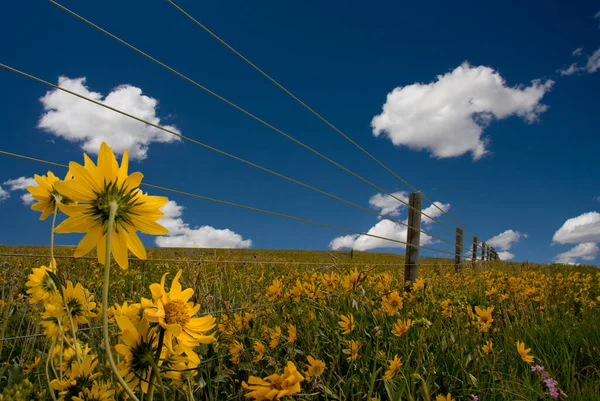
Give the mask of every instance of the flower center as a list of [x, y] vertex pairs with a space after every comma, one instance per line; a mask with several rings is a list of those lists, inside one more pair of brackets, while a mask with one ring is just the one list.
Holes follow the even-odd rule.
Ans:
[[180, 299], [176, 299], [168, 303], [164, 306], [165, 310], [165, 322], [168, 324], [178, 324], [183, 327], [189, 322], [190, 318], [187, 308], [186, 302]]
[[131, 210], [134, 206], [141, 205], [138, 195], [139, 192], [137, 187], [131, 189], [123, 185], [118, 185], [117, 181], [106, 184], [100, 193], [96, 193], [96, 199], [90, 205], [88, 214], [93, 216], [103, 224], [106, 224], [109, 218], [111, 203], [114, 202], [118, 205], [115, 215], [115, 229], [124, 223], [132, 224], [130, 218]]

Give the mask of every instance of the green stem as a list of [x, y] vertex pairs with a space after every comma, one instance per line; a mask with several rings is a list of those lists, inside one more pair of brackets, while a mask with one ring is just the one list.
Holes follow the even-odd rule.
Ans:
[[[160, 328], [159, 333], [158, 344], [156, 353], [154, 359], [155, 364], [158, 364], [163, 346], [165, 331], [163, 328]], [[149, 382], [148, 397], [148, 401], [153, 401], [154, 395], [154, 387], [155, 389], [154, 380], [155, 372], [153, 368], [150, 377]]]
[[50, 394], [53, 401], [57, 401], [57, 399], [53, 389], [51, 388], [50, 383], [51, 382], [50, 377], [49, 370], [50, 362], [50, 358], [51, 358], [50, 354], [54, 347], [56, 343], [56, 338], [54, 338], [51, 345], [48, 353], [47, 356], [45, 367], [45, 374]]
[[149, 362], [152, 368], [152, 372], [158, 381], [160, 394], [161, 394], [162, 401], [167, 401], [166, 395], [164, 389], [164, 387], [161, 376], [160, 371], [157, 364], [152, 358], [148, 358], [148, 362]]
[[54, 231], [56, 219], [58, 211], [58, 204], [56, 200], [55, 201], [55, 205], [53, 214], [51, 231], [50, 244], [51, 265], [51, 269], [53, 273], [56, 273], [56, 265], [54, 257], [54, 236], [55, 232]]
[[106, 246], [103, 289], [102, 305], [103, 313], [103, 331], [104, 345], [108, 361], [112, 369], [114, 375], [132, 401], [139, 401], [139, 400], [120, 374], [117, 367], [112, 354], [108, 326], [108, 294], [110, 282], [111, 241], [115, 217], [117, 209], [117, 203], [114, 201], [110, 201], [110, 207], [109, 218], [107, 223]]

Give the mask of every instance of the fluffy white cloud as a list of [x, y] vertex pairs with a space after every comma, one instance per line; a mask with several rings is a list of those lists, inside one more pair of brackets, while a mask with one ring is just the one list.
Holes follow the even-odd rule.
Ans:
[[581, 70], [577, 63], [572, 63], [568, 68], [559, 70], [560, 74], [564, 76], [567, 75], [565, 76], [571, 75]]
[[9, 186], [10, 191], [21, 190], [26, 190], [27, 185], [28, 186], [36, 186], [38, 185], [34, 178], [32, 177], [27, 177], [21, 176], [21, 177], [14, 179], [5, 181], [3, 184]]
[[592, 55], [588, 57], [588, 60], [586, 64], [585, 69], [590, 73], [596, 72], [600, 67], [600, 49], [599, 47]]
[[9, 198], [10, 196], [9, 192], [5, 190], [0, 186], [0, 202], [1, 202]]
[[507, 261], [512, 259], [516, 256], [515, 255], [508, 251], [499, 251], [501, 252], [497, 252], [499, 258], [503, 261]]
[[577, 264], [577, 260], [581, 259], [589, 261], [596, 259], [599, 251], [598, 245], [592, 242], [582, 243], [565, 252], [558, 254], [555, 259], [555, 262], [559, 263], [570, 264]]
[[[181, 140], [175, 136], [69, 94], [59, 90], [55, 89], [48, 92], [40, 99], [45, 111], [42, 115], [38, 124], [39, 128], [72, 142], [81, 143], [82, 149], [89, 153], [97, 153], [102, 142], [107, 142], [115, 152], [121, 154], [128, 147], [131, 159], [144, 159], [147, 155], [148, 147], [151, 142], [171, 142]], [[161, 121], [156, 115], [158, 101], [150, 97], [143, 95], [140, 88], [129, 85], [121, 85], [116, 87], [105, 97], [99, 93], [90, 91], [85, 84], [86, 77], [72, 79], [60, 76], [58, 81], [58, 85], [79, 94], [128, 113], [158, 125]], [[175, 126], [165, 126], [164, 127], [179, 133]]]
[[[364, 235], [355, 234], [337, 237], [332, 240], [329, 245], [331, 249], [336, 250], [344, 248], [348, 248], [363, 251], [379, 248], [400, 248], [404, 249], [406, 245], [395, 242]], [[407, 236], [407, 227], [386, 219], [380, 221], [368, 230], [368, 234], [399, 241], [406, 242]], [[438, 217], [443, 213], [431, 204], [429, 207], [422, 211], [434, 219]], [[430, 244], [434, 242], [431, 237], [425, 234], [421, 233], [420, 244], [425, 245]], [[439, 202], [435, 202], [442, 210], [446, 211], [450, 209], [450, 204], [444, 204]], [[422, 216], [422, 220], [423, 224], [430, 224], [432, 221], [424, 216]], [[402, 222], [407, 223], [407, 218]]]
[[[430, 218], [436, 219], [442, 215], [442, 211], [444, 212], [448, 212], [451, 206], [449, 203], [443, 203], [436, 201], [432, 205], [422, 210], [423, 215], [422, 216], [422, 223], [426, 224], [430, 224], [434, 222]], [[436, 206], [433, 205], [438, 205]]]
[[27, 194], [23, 194], [20, 198], [22, 200], [23, 204], [28, 206], [31, 205], [36, 202], [36, 201], [30, 193], [25, 193]]
[[504, 251], [507, 251], [522, 238], [527, 238], [527, 234], [523, 234], [517, 231], [509, 229], [487, 240], [487, 244]]
[[[396, 199], [389, 195], [380, 193], [377, 193], [370, 198], [369, 201], [370, 206], [376, 209], [380, 209], [378, 213], [391, 216], [396, 216], [400, 215], [401, 210], [407, 206]], [[409, 202], [409, 194], [405, 191], [392, 192], [393, 196], [407, 203]]]
[[161, 209], [165, 215], [157, 222], [169, 229], [169, 234], [165, 236], [160, 236], [155, 239], [155, 244], [161, 247], [207, 248], [248, 248], [252, 246], [252, 241], [248, 239], [244, 240], [242, 236], [228, 229], [217, 229], [210, 226], [203, 226], [195, 228], [190, 228], [189, 224], [184, 222], [181, 218], [183, 207], [171, 200], [165, 205]]
[[537, 80], [532, 81], [531, 86], [508, 87], [499, 73], [488, 67], [482, 66], [473, 67], [466, 62], [451, 72], [438, 76], [436, 81], [426, 84], [417, 83], [403, 87], [398, 87], [388, 94], [382, 113], [374, 117], [371, 123], [375, 137], [384, 134], [397, 146], [403, 145], [415, 150], [428, 150], [437, 158], [457, 157], [471, 151], [474, 159], [479, 159], [487, 153], [486, 140], [481, 138], [482, 132], [493, 119], [501, 119], [516, 115], [522, 117], [528, 122], [533, 122], [548, 108], [540, 102], [545, 93], [549, 91], [554, 82]]
[[556, 231], [553, 237], [553, 242], [563, 244], [577, 244], [595, 242], [600, 242], [600, 213], [596, 212], [588, 212], [574, 218], [568, 219], [561, 228]]
[[582, 54], [583, 49], [582, 48], [578, 48], [576, 49], [572, 52], [572, 56], [578, 56], [582, 55]]

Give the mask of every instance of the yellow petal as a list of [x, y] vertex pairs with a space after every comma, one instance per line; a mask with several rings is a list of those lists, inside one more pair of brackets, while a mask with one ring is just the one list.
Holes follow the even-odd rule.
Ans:
[[75, 214], [62, 222], [53, 230], [57, 233], [86, 232], [93, 228], [97, 223], [88, 216], [84, 214]]
[[145, 233], [153, 235], [164, 235], [168, 234], [168, 230], [164, 227], [154, 221], [149, 220], [140, 216], [131, 216], [132, 223], [136, 228]]
[[75, 249], [74, 257], [79, 257], [87, 254], [96, 246], [103, 236], [102, 235], [103, 231], [103, 227], [98, 224], [89, 231], [87, 233], [78, 245], [76, 251]]
[[135, 232], [135, 230], [132, 226], [128, 225], [125, 227], [127, 231], [122, 233], [126, 239], [126, 243], [127, 247], [134, 255], [140, 259], [145, 260], [147, 256], [146, 253], [145, 248], [141, 241]]
[[124, 269], [124, 270], [128, 268], [128, 255], [127, 248], [126, 239], [122, 232], [113, 230], [111, 241], [111, 250], [115, 260], [120, 268]]

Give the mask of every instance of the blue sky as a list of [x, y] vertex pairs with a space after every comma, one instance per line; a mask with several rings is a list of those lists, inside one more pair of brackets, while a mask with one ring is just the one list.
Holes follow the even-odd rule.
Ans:
[[[600, 110], [599, 89], [600, 7], [592, 2], [506, 2], [500, 5], [443, 2], [422, 4], [343, 2], [227, 2], [197, 2], [181, 0], [180, 5], [433, 200], [450, 205], [448, 211], [483, 240], [505, 233], [494, 242], [518, 261], [550, 262], [563, 252], [562, 261], [598, 265], [600, 231], [600, 166], [598, 162]], [[1, 14], [2, 62], [55, 83], [63, 75], [65, 84], [94, 93], [102, 100], [111, 93], [115, 106], [129, 108], [196, 139], [380, 212], [370, 199], [379, 192], [45, 1], [33, 4], [12, 1]], [[383, 226], [375, 216], [184, 141], [175, 141], [161, 132], [146, 129], [61, 95], [42, 98], [50, 88], [1, 69], [0, 82], [5, 98], [0, 113], [3, 122], [0, 149], [64, 163], [82, 160], [82, 146], [91, 151], [103, 135], [116, 149], [131, 140], [140, 159], [129, 164], [132, 171], [142, 171], [147, 182], [359, 230], [403, 236], [396, 228]], [[173, 8], [168, 2], [79, 2], [67, 0], [63, 4], [391, 192], [410, 190]], [[169, 193], [171, 237], [160, 240], [160, 245], [206, 245], [290, 249], [329, 249], [343, 233]], [[47, 244], [50, 221], [38, 222], [38, 215], [23, 204], [17, 179], [47, 172], [47, 166], [0, 155], [0, 211], [3, 222], [0, 244]], [[337, 244], [378, 251], [404, 252], [352, 237], [339, 238]], [[424, 225], [428, 231], [452, 241], [455, 234], [436, 225]], [[58, 243], [76, 244], [77, 236], [59, 236]], [[406, 219], [406, 208], [391, 209], [398, 220]], [[432, 242], [432, 247], [450, 251], [451, 245]], [[385, 103], [388, 111], [372, 126]], [[150, 246], [156, 239], [144, 235], [143, 241]], [[447, 216], [440, 218], [446, 225], [456, 226]]]

